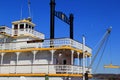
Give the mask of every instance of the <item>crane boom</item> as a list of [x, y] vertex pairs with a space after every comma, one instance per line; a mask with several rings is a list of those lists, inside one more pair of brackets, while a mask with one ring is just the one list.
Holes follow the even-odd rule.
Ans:
[[90, 69], [94, 62], [98, 54], [102, 48], [102, 46], [103, 46], [105, 42], [108, 38], [111, 32], [112, 28], [113, 27], [109, 27], [106, 32], [101, 41], [100, 40], [100, 44], [95, 54], [95, 55], [92, 60], [90, 66], [89, 64], [88, 71]]
[[108, 28], [105, 34], [100, 42], [100, 45], [99, 45], [94, 57], [93, 58], [90, 65], [89, 64], [88, 69], [85, 73], [85, 80], [88, 80], [88, 76], [89, 70], [93, 64], [98, 54], [102, 48], [106, 41], [107, 39], [108, 41], [108, 38], [111, 32], [112, 27], [111, 27], [109, 28]]

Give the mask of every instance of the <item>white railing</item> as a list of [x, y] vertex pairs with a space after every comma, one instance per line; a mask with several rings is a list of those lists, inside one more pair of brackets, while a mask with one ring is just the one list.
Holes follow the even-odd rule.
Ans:
[[[46, 40], [42, 41], [44, 42], [30, 43], [24, 42], [20, 42], [16, 43], [18, 42], [14, 43], [0, 43], [0, 49], [11, 49], [9, 50], [14, 49], [18, 49], [33, 48], [48, 48], [52, 45], [54, 47], [68, 46], [73, 47], [77, 49], [82, 50], [82, 43], [80, 43], [74, 40], [67, 38], [62, 38], [64, 39], [60, 39]], [[90, 54], [91, 52], [91, 48], [90, 48], [86, 46], [85, 45], [85, 50], [89, 52]]]
[[17, 31], [17, 35], [22, 35], [26, 34], [31, 35], [37, 37], [41, 39], [44, 39], [45, 38], [44, 34], [41, 33], [31, 29], [20, 29], [18, 30]]
[[[38, 64], [35, 64], [31, 65], [16, 65], [18, 66], [14, 65], [1, 65], [0, 68], [0, 74], [1, 74], [5, 73], [3, 74], [8, 73], [10, 74], [11, 73], [42, 73], [49, 74], [47, 73], [54, 74], [81, 74], [83, 70], [82, 71], [82, 67], [78, 66], [66, 65], [46, 65]], [[87, 71], [87, 68], [86, 69]]]
[[5, 26], [4, 27], [3, 25], [4, 29], [1, 29], [0, 32], [4, 32], [10, 35], [11, 35], [12, 31], [12, 29]]

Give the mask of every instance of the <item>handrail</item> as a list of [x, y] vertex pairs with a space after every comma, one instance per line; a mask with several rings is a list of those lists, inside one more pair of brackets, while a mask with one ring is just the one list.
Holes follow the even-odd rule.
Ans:
[[18, 31], [18, 35], [25, 34], [29, 34], [37, 37], [41, 39], [44, 39], [45, 38], [44, 34], [41, 33], [31, 29], [19, 29]]
[[[49, 48], [51, 43], [51, 40], [43, 40], [43, 42], [29, 43], [27, 43], [27, 41], [18, 42], [10, 43], [0, 43], [1, 45], [0, 46], [0, 50], [5, 50], [5, 49], [9, 50], [13, 49], [11, 50], [18, 49], [33, 48]], [[82, 50], [82, 43], [80, 43], [74, 40], [67, 38], [63, 38], [59, 39], [53, 39], [52, 42], [53, 46], [57, 48], [58, 47], [65, 46], [69, 46], [77, 49]], [[90, 53], [91, 53], [91, 49], [89, 47], [85, 46], [86, 51]]]
[[3, 25], [4, 29], [1, 29], [0, 32], [4, 32], [10, 35], [11, 35], [12, 31], [12, 29], [8, 27], [4, 26]]
[[[66, 65], [56, 65], [42, 64], [29, 64], [27, 65], [1, 65], [0, 68], [1, 69], [0, 74], [1, 74], [5, 73], [3, 74], [8, 73], [47, 73], [45, 74], [49, 73], [54, 74], [59, 74], [57, 73], [61, 74], [65, 73], [63, 74], [81, 74], [82, 72], [82, 67], [80, 66]], [[86, 69], [87, 71], [87, 68]]]

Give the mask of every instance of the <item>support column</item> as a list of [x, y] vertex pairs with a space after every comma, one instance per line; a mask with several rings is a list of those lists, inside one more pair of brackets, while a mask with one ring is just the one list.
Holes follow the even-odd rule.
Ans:
[[87, 66], [87, 55], [85, 55], [86, 61], [85, 59], [86, 63], [86, 68]]
[[12, 36], [16, 35], [15, 34], [14, 31], [15, 33], [14, 29], [14, 25], [12, 23]]
[[83, 35], [83, 42], [82, 46], [83, 56], [83, 80], [85, 80], [85, 37]]
[[51, 63], [49, 64], [53, 64], [53, 59], [55, 50], [50, 50], [51, 54]]
[[3, 63], [3, 61], [5, 53], [1, 53], [1, 66]]
[[33, 55], [33, 59], [31, 63], [31, 73], [34, 73], [34, 65], [32, 64], [35, 64], [36, 54], [38, 51], [32, 51]]
[[[78, 64], [77, 64], [79, 67], [80, 63], [79, 54], [79, 52], [77, 52], [78, 58]], [[78, 67], [78, 75], [80, 72], [80, 68]]]
[[73, 59], [74, 55], [73, 57], [74, 52], [75, 51], [71, 50], [71, 65], [73, 65]]
[[18, 69], [18, 65], [17, 67], [18, 64], [20, 52], [16, 52], [16, 56], [17, 56], [15, 69], [15, 73], [17, 73]]
[[78, 67], [80, 64], [79, 53], [80, 52], [77, 52], [78, 58], [78, 65], [77, 63]]
[[19, 36], [20, 28], [20, 24], [18, 24], [17, 35], [18, 36]]
[[33, 63], [32, 64], [36, 63], [35, 62], [36, 54], [38, 51], [32, 51], [33, 55]]
[[74, 52], [75, 51], [71, 50], [71, 59], [72, 71], [72, 75], [73, 73], [73, 63], [74, 59], [73, 61], [74, 53]]
[[24, 23], [24, 29], [23, 27], [25, 33], [26, 31], [26, 23]]
[[16, 65], [18, 65], [19, 58], [20, 52], [16, 52], [17, 57], [16, 61]]

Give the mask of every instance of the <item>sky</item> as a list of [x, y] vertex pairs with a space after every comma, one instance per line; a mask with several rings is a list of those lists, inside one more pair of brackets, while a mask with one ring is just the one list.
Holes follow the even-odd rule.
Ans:
[[[73, 13], [74, 15], [74, 39], [78, 41], [82, 42], [82, 35], [85, 35], [86, 41], [86, 45], [87, 45], [93, 49], [93, 57], [94, 55], [96, 50], [98, 50], [94, 48], [101, 39], [104, 34], [109, 27], [112, 26], [112, 31], [105, 51], [100, 64], [96, 73], [120, 73], [120, 69], [104, 69], [103, 66], [111, 63], [112, 60], [113, 65], [119, 65], [120, 67], [120, 51], [119, 53], [120, 47], [119, 48], [120, 42], [120, 18], [120, 0], [56, 0], [56, 11], [60, 11], [64, 12], [68, 17], [70, 13]], [[23, 19], [28, 17], [28, 5], [27, 0], [0, 0], [0, 25], [6, 25], [10, 27], [11, 27], [11, 22], [14, 21], [18, 20], [22, 18]], [[44, 33], [46, 38], [49, 38], [50, 30], [50, 5], [49, 7], [50, 0], [30, 0], [31, 2], [31, 16], [33, 20], [33, 21], [36, 25], [35, 30], [39, 31], [42, 33]], [[57, 18], [55, 18], [55, 38], [68, 37], [69, 37], [69, 25], [68, 25]], [[99, 55], [95, 62], [93, 66], [93, 69], [95, 69], [95, 65], [96, 65], [99, 57], [101, 53], [99, 53]]]

